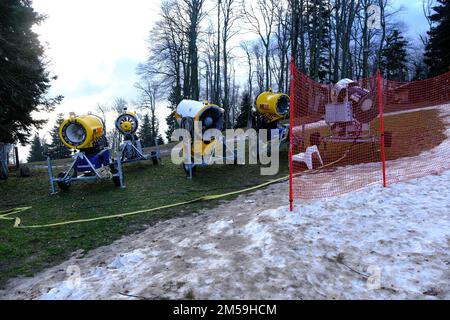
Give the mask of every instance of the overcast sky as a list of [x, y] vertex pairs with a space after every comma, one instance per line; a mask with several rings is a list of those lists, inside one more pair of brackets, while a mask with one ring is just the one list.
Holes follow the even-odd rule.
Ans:
[[[116, 97], [123, 97], [128, 100], [136, 100], [137, 92], [133, 85], [138, 79], [136, 72], [137, 64], [145, 61], [148, 53], [148, 34], [158, 16], [160, 0], [65, 0], [61, 1], [49, 0], [33, 0], [35, 11], [49, 16], [44, 23], [35, 29], [47, 47], [46, 54], [50, 63], [50, 71], [59, 77], [53, 84], [50, 95], [62, 94], [65, 99], [52, 115], [45, 114], [38, 117], [50, 118], [49, 125], [40, 132], [41, 137], [52, 126], [57, 113], [61, 112], [67, 114], [73, 110], [79, 114], [95, 111], [96, 103], [111, 104]], [[422, 0], [392, 0], [393, 6], [397, 8], [403, 5], [405, 9], [397, 18], [406, 23], [409, 37], [415, 39], [427, 30], [427, 24], [422, 12]], [[160, 103], [158, 109], [162, 130], [165, 129], [165, 117], [168, 113], [164, 103]], [[27, 148], [21, 148], [24, 156], [27, 152]]]

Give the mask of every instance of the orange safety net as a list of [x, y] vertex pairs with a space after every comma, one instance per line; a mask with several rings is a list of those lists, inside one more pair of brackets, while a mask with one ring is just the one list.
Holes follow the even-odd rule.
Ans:
[[[435, 78], [415, 82], [401, 83], [384, 79], [380, 76], [354, 81], [346, 78], [335, 84], [320, 84], [298, 71], [295, 67], [291, 67], [291, 151], [291, 199], [313, 199], [341, 195], [374, 184], [383, 185], [440, 172], [450, 169], [449, 150], [447, 143], [450, 121], [450, 72]], [[383, 166], [383, 157], [385, 161], [385, 170]]]

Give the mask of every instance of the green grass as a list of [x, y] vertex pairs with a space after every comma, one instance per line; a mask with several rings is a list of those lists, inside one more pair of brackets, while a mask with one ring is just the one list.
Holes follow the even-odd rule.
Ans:
[[[151, 208], [196, 198], [203, 195], [220, 194], [256, 185], [287, 174], [287, 152], [283, 151], [280, 157], [281, 167], [278, 176], [261, 176], [259, 165], [216, 165], [197, 169], [197, 173], [193, 180], [188, 180], [180, 166], [174, 165], [168, 158], [164, 158], [164, 166], [152, 166], [150, 161], [125, 165], [124, 169], [126, 189], [117, 189], [111, 181], [91, 182], [75, 182], [68, 192], [49, 195], [49, 185], [45, 169], [33, 169], [33, 175], [29, 178], [18, 178], [13, 172], [7, 181], [0, 181], [0, 211], [23, 206], [33, 206], [31, 210], [19, 214], [24, 225], [41, 224], [102, 216]], [[109, 244], [125, 235], [140, 231], [158, 221], [188, 214], [217, 205], [219, 200], [208, 202], [201, 202], [175, 208], [146, 213], [128, 217], [41, 229], [14, 229], [12, 221], [0, 220], [0, 286], [4, 286], [9, 278], [17, 276], [30, 276], [49, 266], [57, 265], [69, 257], [71, 253], [80, 249], [87, 251], [100, 246]]]

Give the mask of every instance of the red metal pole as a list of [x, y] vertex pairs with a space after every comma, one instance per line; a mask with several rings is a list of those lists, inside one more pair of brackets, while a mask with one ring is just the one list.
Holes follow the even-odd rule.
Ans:
[[294, 78], [295, 67], [294, 58], [292, 55], [290, 66], [290, 120], [289, 135], [290, 139], [289, 146], [289, 194], [290, 210], [292, 213], [293, 209], [293, 163], [292, 159], [293, 155], [293, 132], [295, 105], [295, 85], [294, 81], [295, 77]]
[[381, 149], [382, 163], [383, 183], [383, 187], [386, 187], [386, 167], [385, 146], [385, 133], [384, 129], [383, 110], [383, 103], [382, 82], [380, 70], [379, 68], [377, 73], [378, 89], [379, 106], [380, 122], [380, 127]]

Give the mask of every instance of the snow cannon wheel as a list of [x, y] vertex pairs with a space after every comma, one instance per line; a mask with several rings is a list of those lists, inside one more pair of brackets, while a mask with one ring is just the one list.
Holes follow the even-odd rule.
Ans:
[[157, 152], [153, 151], [151, 153], [151, 158], [153, 165], [157, 165], [159, 164], [159, 160], [157, 154]]
[[[70, 179], [66, 181], [58, 181], [57, 184], [60, 190], [65, 192], [68, 191], [71, 185]], [[58, 174], [58, 178], [62, 178], [67, 174], [64, 172], [62, 172]]]
[[111, 166], [110, 169], [110, 171], [113, 176], [112, 175], [112, 180], [114, 184], [116, 187], [120, 187], [121, 185], [120, 181], [120, 177], [118, 175], [117, 177], [118, 169], [114, 168], [114, 166]]
[[31, 175], [31, 171], [29, 167], [27, 166], [20, 166], [19, 173], [19, 177], [30, 177]]
[[0, 169], [0, 180], [7, 180], [8, 178], [8, 171], [1, 170], [3, 169], [1, 167]]

